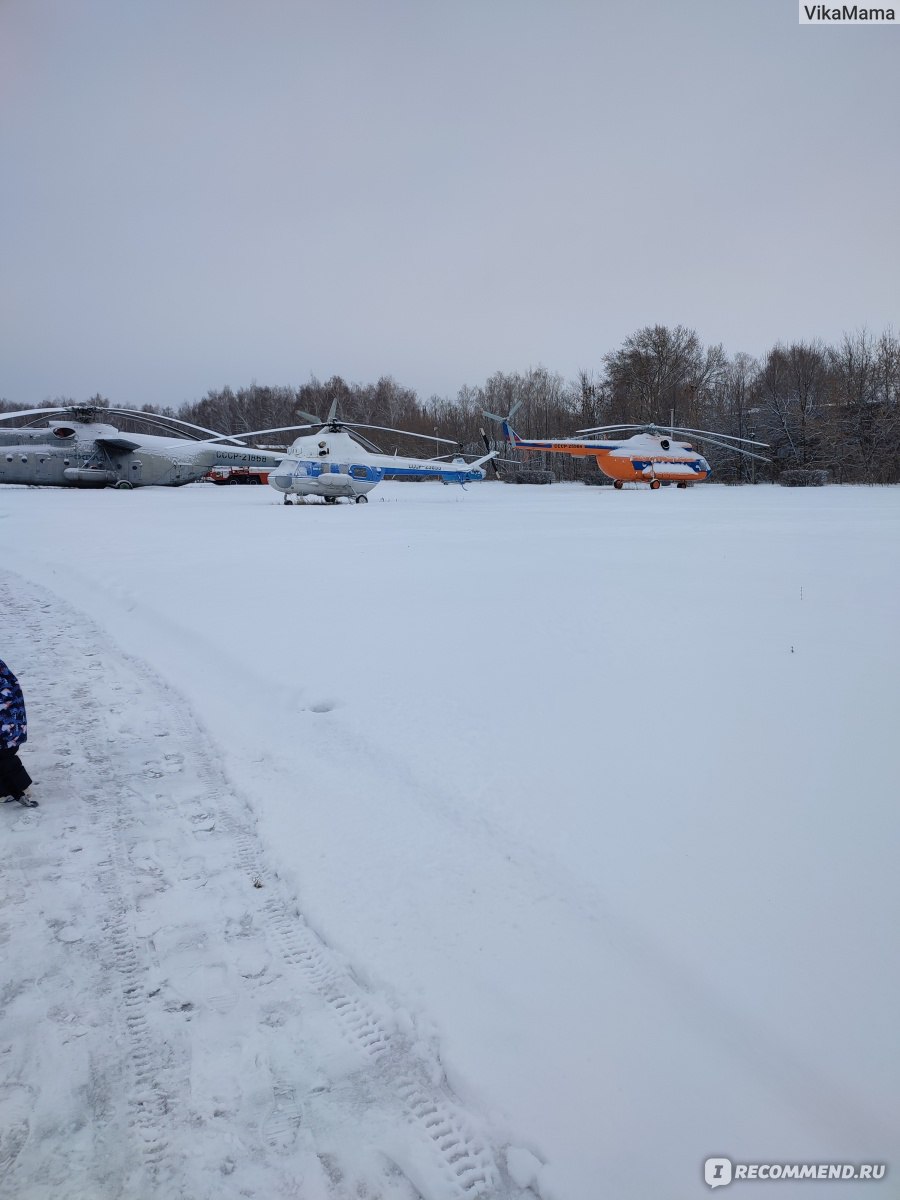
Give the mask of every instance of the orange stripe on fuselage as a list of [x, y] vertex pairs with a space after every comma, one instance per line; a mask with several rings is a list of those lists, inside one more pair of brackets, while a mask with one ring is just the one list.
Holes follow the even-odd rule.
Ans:
[[[597, 465], [602, 472], [612, 479], [626, 481], [645, 481], [653, 476], [645, 473], [645, 468], [638, 469], [630, 458], [620, 458], [606, 455], [596, 457]], [[707, 478], [708, 472], [700, 470], [685, 469], [683, 473], [676, 474], [661, 472], [658, 478], [674, 482], [702, 482]], [[643, 463], [688, 467], [694, 459], [674, 459], [670, 457], [641, 456], [638, 460]]]
[[597, 457], [598, 463], [601, 456], [605, 457], [615, 447], [611, 447], [609, 451], [598, 451], [597, 446], [592, 447], [568, 443], [555, 443], [529, 444], [520, 440], [513, 442], [515, 448], [537, 453], [561, 453], [576, 457]]

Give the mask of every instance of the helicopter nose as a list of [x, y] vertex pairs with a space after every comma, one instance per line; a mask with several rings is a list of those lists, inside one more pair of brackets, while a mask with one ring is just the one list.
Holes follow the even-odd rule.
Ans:
[[280, 474], [276, 475], [270, 474], [269, 479], [269, 484], [278, 490], [285, 491], [289, 491], [292, 483], [292, 476], [289, 474]]

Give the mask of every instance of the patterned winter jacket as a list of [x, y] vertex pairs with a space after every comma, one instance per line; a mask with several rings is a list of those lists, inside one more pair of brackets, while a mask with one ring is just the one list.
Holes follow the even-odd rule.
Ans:
[[26, 710], [22, 690], [15, 676], [2, 660], [0, 660], [0, 747], [7, 749], [15, 749], [27, 740]]

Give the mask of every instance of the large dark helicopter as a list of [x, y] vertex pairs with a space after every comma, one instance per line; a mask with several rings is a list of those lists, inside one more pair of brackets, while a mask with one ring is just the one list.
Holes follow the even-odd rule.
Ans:
[[[140, 486], [178, 486], [199, 480], [214, 466], [276, 466], [285, 455], [248, 447], [237, 437], [231, 437], [167, 416], [119, 408], [108, 408], [84, 404], [0, 414], [0, 483], [53, 486], [134, 488]], [[118, 417], [141, 423], [164, 433], [123, 433], [105, 420]], [[1, 422], [25, 419], [26, 423], [15, 428], [4, 428]]]

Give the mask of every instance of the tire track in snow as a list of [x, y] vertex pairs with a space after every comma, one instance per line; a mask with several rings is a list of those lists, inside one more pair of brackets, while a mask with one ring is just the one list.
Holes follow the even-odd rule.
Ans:
[[[142, 663], [124, 656], [87, 619], [14, 577], [0, 575], [0, 608], [15, 615], [20, 662], [29, 643], [35, 664], [50, 653], [55, 669], [23, 678], [33, 728], [41, 728], [42, 708], [60, 725], [56, 763], [34, 736], [27, 760], [36, 779], [46, 778], [37, 819], [87, 846], [78, 811], [79, 795], [89, 813], [103, 926], [98, 966], [127, 1053], [117, 1055], [91, 1041], [96, 1116], [115, 1108], [108, 1091], [119, 1089], [133, 1148], [117, 1166], [130, 1197], [190, 1196], [192, 1200], [245, 1196], [341, 1199], [364, 1194], [374, 1200], [463, 1200], [475, 1196], [512, 1200], [534, 1194], [513, 1185], [496, 1151], [450, 1092], [437, 1059], [411, 1038], [387, 1000], [361, 987], [348, 966], [309, 926], [260, 849], [251, 812], [224, 780], [214, 750], [185, 704]], [[96, 1200], [123, 1192], [89, 1163], [80, 1162]], [[229, 1039], [242, 1021], [255, 1051], [248, 1062]], [[74, 708], [60, 703], [57, 676], [77, 678]], [[329, 1039], [326, 1020], [347, 1049], [340, 1053]], [[57, 1186], [53, 1200], [78, 1194]], [[22, 809], [17, 826], [24, 830], [31, 813]], [[16, 1151], [19, 1176], [29, 1155]], [[39, 1179], [40, 1169], [29, 1160], [30, 1179]], [[104, 1134], [93, 1130], [95, 1144], [104, 1148]], [[185, 1126], [191, 1128], [190, 1153], [186, 1153]]]
[[111, 823], [106, 810], [94, 793], [87, 797], [97, 823], [96, 829], [107, 843], [107, 852], [100, 864], [98, 882], [109, 903], [110, 916], [107, 931], [108, 958], [117, 978], [133, 1082], [128, 1098], [130, 1123], [140, 1136], [139, 1145], [151, 1179], [157, 1184], [162, 1176], [174, 1177], [180, 1164], [175, 1160], [167, 1162], [171, 1148], [163, 1130], [172, 1121], [178, 1122], [177, 1087], [165, 1085], [165, 1061], [168, 1048], [155, 1040], [149, 1023], [147, 997], [149, 991], [146, 964], [140, 961], [122, 880], [128, 873], [129, 866], [120, 838], [123, 822], [117, 810]]
[[[332, 1010], [346, 1037], [364, 1056], [372, 1060], [372, 1074], [380, 1084], [381, 1103], [398, 1102], [405, 1121], [419, 1132], [433, 1161], [434, 1179], [423, 1178], [424, 1171], [408, 1159], [396, 1163], [429, 1200], [463, 1200], [467, 1197], [509, 1194], [509, 1189], [486, 1142], [472, 1130], [470, 1121], [451, 1099], [446, 1085], [435, 1087], [430, 1081], [437, 1065], [418, 1062], [409, 1043], [386, 1016], [380, 1016], [363, 997], [359, 987], [309, 927], [298, 911], [289, 909], [279, 898], [268, 899], [264, 907], [287, 962], [298, 967]], [[259, 880], [259, 866], [250, 840], [238, 835], [241, 865], [252, 880]]]
[[[85, 801], [95, 855], [93, 870], [100, 902], [93, 915], [103, 929], [91, 985], [103, 999], [104, 1018], [124, 1047], [116, 1052], [118, 1085], [127, 1093], [126, 1121], [138, 1158], [123, 1168], [133, 1187], [145, 1186], [153, 1192], [183, 1173], [184, 1155], [175, 1152], [162, 1130], [179, 1121], [176, 1080], [167, 1086], [166, 1077], [172, 1074], [173, 1045], [153, 1033], [147, 1011], [147, 964], [140, 953], [130, 918], [133, 905], [127, 884], [132, 873], [122, 838], [128, 822], [122, 809], [128, 766], [120, 761], [104, 732], [105, 719], [94, 686], [104, 671], [95, 632], [78, 619], [48, 623], [47, 615], [60, 612], [53, 602], [21, 595], [1, 582], [3, 611], [12, 615], [18, 630], [50, 661], [61, 665], [74, 660], [72, 703], [57, 710], [52, 733], [68, 790]], [[57, 937], [77, 950], [84, 941], [85, 921], [59, 931]], [[93, 1079], [108, 1078], [109, 1057], [105, 1046], [92, 1066]], [[110, 684], [109, 710], [121, 711], [124, 706], [122, 682]], [[35, 821], [48, 824], [52, 817], [42, 808], [29, 812]], [[32, 764], [32, 743], [27, 743], [23, 755]], [[25, 684], [30, 713], [37, 707]]]

